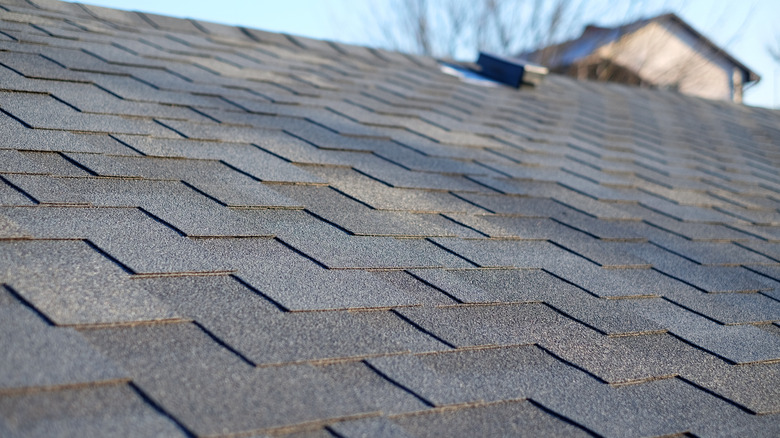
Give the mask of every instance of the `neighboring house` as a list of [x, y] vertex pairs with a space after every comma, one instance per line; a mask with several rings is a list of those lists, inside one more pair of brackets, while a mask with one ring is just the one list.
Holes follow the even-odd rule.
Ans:
[[759, 76], [674, 14], [670, 13], [613, 28], [607, 28], [588, 25], [580, 38], [517, 56], [549, 67], [552, 71], [583, 79], [607, 81], [677, 90], [682, 93], [710, 99], [727, 100], [741, 103], [744, 90], [760, 80]]
[[485, 86], [443, 73], [436, 59], [205, 22], [46, 0], [0, 0], [0, 437], [270, 437], [283, 438], [436, 437], [632, 437], [637, 436], [780, 437], [780, 112], [655, 90], [548, 75], [537, 86]]

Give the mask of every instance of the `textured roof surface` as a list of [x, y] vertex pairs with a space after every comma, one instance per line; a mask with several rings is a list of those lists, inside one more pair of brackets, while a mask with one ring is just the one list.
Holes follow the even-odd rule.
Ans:
[[211, 436], [380, 437], [569, 435], [650, 436], [688, 433], [698, 436], [779, 436], [780, 430], [780, 113], [663, 92], [575, 81], [551, 74], [539, 88], [478, 87], [441, 73], [435, 60], [215, 24], [50, 1], [3, 0], [0, 12], [0, 362], [0, 436]]

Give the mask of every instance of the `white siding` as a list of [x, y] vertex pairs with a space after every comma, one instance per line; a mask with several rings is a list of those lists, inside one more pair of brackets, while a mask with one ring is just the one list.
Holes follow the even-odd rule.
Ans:
[[710, 99], [731, 100], [734, 95], [732, 79], [733, 65], [702, 42], [673, 22], [652, 22], [646, 26], [630, 34], [625, 35], [618, 41], [602, 47], [598, 52], [599, 57], [610, 59], [614, 62], [634, 70], [646, 81], [662, 86], [677, 88], [680, 92]]

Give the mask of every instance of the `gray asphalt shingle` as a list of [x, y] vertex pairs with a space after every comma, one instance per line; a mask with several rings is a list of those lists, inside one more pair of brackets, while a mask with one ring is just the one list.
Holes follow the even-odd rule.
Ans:
[[[702, 392], [693, 386], [678, 379], [665, 379], [648, 382], [641, 385], [630, 385], [616, 388], [606, 387], [591, 388], [589, 393], [585, 391], [566, 398], [540, 398], [540, 404], [604, 436], [650, 436], [679, 434], [690, 430], [694, 433], [728, 435], [732, 432], [720, 430], [712, 426], [723, 416], [727, 416], [733, 421], [728, 426], [756, 422], [765, 427], [773, 423], [763, 421], [716, 397]], [[759, 433], [769, 435], [776, 426], [772, 426]], [[582, 403], [577, 397], [586, 398], [592, 402]]]
[[128, 377], [124, 370], [92, 348], [77, 332], [69, 328], [52, 327], [32, 311], [16, 300], [6, 291], [0, 291], [0, 310], [2, 317], [0, 324], [4, 333], [0, 342], [5, 353], [0, 361], [0, 367], [3, 371], [0, 381], [0, 393], [27, 388], [44, 387], [53, 388], [100, 382], [123, 381]]
[[127, 118], [114, 115], [88, 115], [81, 113], [52, 97], [41, 94], [16, 93], [2, 92], [0, 98], [3, 103], [0, 107], [32, 128], [104, 133], [119, 133], [145, 135], [154, 134], [163, 137], [173, 138], [178, 137], [176, 133], [156, 123], [150, 119]]
[[318, 367], [299, 365], [254, 369], [215, 342], [193, 324], [172, 324], [163, 327], [141, 326], [134, 328], [91, 330], [83, 333], [99, 350], [124, 366], [144, 392], [196, 434], [208, 435], [220, 433], [269, 429], [332, 418], [347, 417], [357, 412], [368, 413], [377, 411], [384, 407], [390, 410], [415, 410], [423, 407], [419, 401], [383, 380], [361, 364], [341, 364]]
[[[322, 180], [291, 164], [274, 156], [252, 144], [240, 143], [212, 142], [192, 140], [152, 138], [141, 136], [116, 136], [120, 141], [149, 156], [154, 157], [186, 158], [208, 160], [220, 160], [237, 169], [260, 180], [265, 181], [299, 183], [322, 183]], [[262, 146], [270, 143], [284, 147], [288, 143], [296, 144], [297, 140], [281, 132], [273, 131], [263, 131], [255, 138], [251, 139], [251, 143], [256, 143]]]
[[468, 240], [453, 238], [433, 238], [433, 242], [481, 267], [549, 268], [553, 267], [575, 265], [588, 262], [575, 254], [546, 241], [488, 240], [484, 239]]
[[633, 300], [606, 300], [595, 298], [586, 292], [551, 275], [539, 270], [469, 269], [471, 270], [412, 270], [412, 274], [462, 302], [471, 303], [544, 302], [567, 315], [604, 333], [612, 335], [659, 331], [663, 328], [632, 311]]
[[48, 0], [0, 0], [0, 351], [0, 436], [281, 436], [285, 437], [603, 435], [780, 436], [780, 251], [779, 115], [774, 111], [689, 97], [666, 91], [578, 81], [551, 72], [538, 86], [484, 87], [444, 74], [437, 59], [218, 24]]
[[767, 414], [780, 412], [780, 389], [775, 385], [766, 383], [778, 381], [780, 370], [779, 363], [764, 363], [748, 365], [699, 369], [691, 368], [683, 376], [700, 385], [758, 414]]
[[590, 330], [541, 303], [525, 304], [469, 306], [430, 308], [414, 308], [398, 309], [399, 313], [428, 332], [457, 347], [469, 347], [489, 345], [513, 345], [532, 344], [564, 337], [582, 337]]
[[28, 78], [47, 79], [65, 81], [84, 82], [88, 82], [87, 76], [82, 73], [74, 72], [63, 67], [45, 57], [33, 54], [7, 52], [3, 52], [0, 56], [0, 64], [5, 66]]
[[69, 389], [53, 392], [37, 392], [25, 394], [0, 395], [0, 433], [6, 437], [42, 437], [51, 436], [74, 437], [98, 437], [106, 434], [158, 436], [163, 437], [185, 437], [186, 433], [172, 421], [157, 411], [147, 403], [132, 389], [126, 385], [105, 385], [101, 386]]
[[0, 205], [7, 206], [12, 206], [31, 205], [35, 202], [15, 187], [8, 184], [6, 181], [0, 180]]
[[[530, 437], [546, 435], [551, 436], [591, 436], [587, 432], [546, 412], [528, 401], [513, 401], [464, 407], [459, 409], [428, 412], [397, 417], [388, 420], [382, 417], [338, 423], [329, 427], [338, 434], [347, 438], [368, 437], [385, 437], [418, 438], [444, 436], [456, 431], [464, 436], [503, 436]], [[503, 419], [499, 423], [496, 418]]]
[[[448, 348], [414, 328], [390, 312], [315, 312], [283, 313], [257, 294], [229, 277], [172, 277], [140, 280], [145, 288], [166, 304], [184, 316], [194, 319], [211, 333], [241, 353], [253, 363], [261, 365], [367, 356], [390, 353], [432, 351]], [[329, 339], [341, 339], [339, 343], [329, 343]]]
[[305, 206], [307, 210], [349, 232], [356, 235], [413, 237], [452, 236], [456, 234], [449, 229], [455, 227], [455, 223], [447, 229], [427, 220], [427, 217], [432, 215], [411, 214], [404, 212], [396, 212], [376, 211], [348, 197], [329, 187], [317, 187], [294, 185], [277, 187], [277, 190]]
[[533, 345], [527, 346], [492, 349], [465, 350], [438, 354], [390, 357], [369, 359], [368, 363], [394, 381], [436, 406], [483, 401], [487, 402], [500, 400], [528, 398], [537, 399], [541, 394], [552, 393], [559, 395], [602, 384], [590, 376], [558, 360], [541, 349]]
[[392, 188], [350, 169], [323, 167], [319, 168], [311, 167], [310, 171], [327, 179], [333, 187], [362, 202], [379, 210], [397, 210], [419, 212], [484, 212], [484, 209], [465, 201], [447, 192]]
[[[167, 181], [115, 178], [52, 178], [35, 175], [15, 175], [7, 175], [8, 180], [42, 204], [58, 204], [103, 207], [139, 207], [156, 217], [181, 234], [194, 237], [210, 237], [271, 236], [270, 232], [260, 224], [249, 222], [234, 211], [226, 208], [219, 203], [180, 181]], [[223, 186], [206, 184], [204, 188], [218, 195], [222, 192]], [[233, 191], [229, 196], [234, 199], [240, 198], [244, 200], [248, 197]], [[272, 199], [255, 191], [249, 196], [261, 196], [267, 200]], [[272, 193], [272, 198], [279, 199], [282, 204], [288, 202]], [[260, 192], [267, 190], [261, 186]], [[57, 184], [48, 184], [53, 180]]]
[[144, 290], [134, 286], [123, 269], [85, 242], [76, 240], [10, 240], [0, 242], [0, 269], [2, 281], [56, 324], [93, 324], [173, 319], [177, 316]]
[[155, 273], [200, 272], [222, 272], [230, 270], [222, 261], [209, 256], [193, 242], [138, 209], [131, 208], [36, 207], [4, 209], [2, 214], [14, 219], [35, 238], [50, 239], [86, 239], [133, 272], [146, 274]]
[[297, 253], [278, 241], [271, 239], [208, 239], [197, 242], [210, 256], [222, 261], [238, 271], [237, 276], [282, 306], [290, 310], [310, 310], [404, 306], [418, 304], [421, 300], [412, 293], [397, 288], [384, 282], [380, 278], [361, 270], [328, 270], [309, 259]]
[[667, 293], [666, 297], [675, 303], [700, 314], [724, 324], [734, 324], [757, 323], [780, 320], [780, 303], [760, 293], [739, 293], [705, 294], [692, 290]]
[[745, 363], [780, 360], [780, 338], [750, 325], [723, 326], [702, 317], [665, 301], [652, 300], [639, 303], [637, 310], [640, 314], [655, 321], [662, 326], [668, 328], [670, 332], [703, 349], [709, 351], [735, 363]]
[[767, 289], [766, 285], [758, 281], [742, 268], [730, 266], [703, 266], [678, 256], [660, 247], [648, 243], [638, 244], [627, 243], [625, 247], [629, 251], [652, 264], [655, 269], [669, 276], [707, 292], [715, 293], [722, 292], [753, 292]]
[[397, 239], [392, 237], [354, 236], [303, 212], [272, 212], [244, 211], [242, 215], [256, 221], [260, 221], [281, 240], [306, 256], [331, 269], [353, 269], [357, 268], [380, 269], [396, 269], [442, 267], [472, 267], [471, 263], [425, 239]]

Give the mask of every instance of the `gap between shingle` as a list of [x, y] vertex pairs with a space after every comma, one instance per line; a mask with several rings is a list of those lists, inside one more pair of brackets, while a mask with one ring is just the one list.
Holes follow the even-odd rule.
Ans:
[[434, 406], [430, 409], [387, 415], [386, 418], [391, 419], [398, 419], [410, 417], [423, 416], [430, 414], [443, 413], [465, 409], [482, 407], [486, 407], [504, 404], [520, 403], [529, 402], [530, 398], [514, 398], [510, 399], [504, 399], [490, 402], [480, 401], [466, 402]]
[[[260, 429], [252, 431], [244, 431], [227, 435], [231, 437], [254, 436], [258, 433], [266, 433], [273, 436], [277, 435], [284, 436], [298, 432], [304, 432], [313, 430], [317, 430], [330, 424], [337, 422], [341, 422], [358, 420], [366, 418], [378, 417], [382, 415], [382, 411], [373, 411], [371, 412], [361, 413], [357, 414], [307, 422], [300, 423], [293, 425], [284, 426], [272, 428]], [[221, 437], [225, 435], [218, 435]]]
[[572, 362], [561, 357], [545, 347], [537, 343], [534, 346], [540, 349], [555, 359], [582, 372], [591, 377], [595, 379], [600, 383], [609, 384], [609, 382], [603, 379], [597, 375], [578, 365]]
[[13, 189], [17, 191], [27, 198], [29, 199], [36, 204], [39, 205], [42, 203], [28, 193], [17, 186], [13, 184], [2, 176], [1, 174], [0, 176], [0, 182], [4, 183], [11, 187]]
[[715, 397], [728, 403], [749, 414], [756, 415], [767, 415], [772, 413], [763, 414], [759, 414], [751, 409], [712, 390], [698, 384], [693, 381], [681, 376], [676, 376], [675, 378], [694, 387], [695, 388]]
[[32, 312], [43, 320], [43, 322], [53, 327], [58, 326], [50, 318], [37, 308], [9, 285], [7, 284], [2, 284], [0, 287], [2, 287], [24, 306], [31, 310]]
[[573, 321], [591, 329], [604, 336], [615, 338], [639, 336], [668, 333], [668, 329], [649, 330], [645, 331], [637, 332], [617, 333], [613, 334], [608, 333], [592, 325], [572, 316], [565, 312], [553, 306], [552, 304], [542, 301], [541, 303], [561, 315]]
[[256, 294], [270, 303], [283, 312], [290, 312], [290, 309], [273, 299], [269, 296], [265, 294], [261, 291], [236, 275], [231, 275], [231, 277], [242, 285], [247, 288], [252, 292]]
[[441, 338], [433, 333], [429, 331], [410, 319], [395, 310], [391, 310], [390, 312], [393, 313], [404, 321], [411, 325], [418, 330], [423, 333], [433, 338], [443, 344], [453, 349], [457, 349], [458, 347]]
[[133, 390], [134, 390], [141, 399], [159, 413], [175, 424], [186, 434], [190, 437], [196, 437], [197, 435], [171, 414], [168, 412], [159, 404], [148, 395], [138, 386], [134, 382], [130, 381], [127, 385]]
[[11, 396], [23, 394], [28, 394], [44, 392], [51, 392], [64, 390], [77, 389], [117, 385], [131, 383], [131, 379], [128, 377], [106, 380], [96, 381], [81, 383], [74, 383], [50, 385], [46, 386], [24, 387], [10, 388], [0, 389], [0, 397], [5, 396]]
[[388, 382], [404, 391], [413, 396], [426, 405], [430, 407], [435, 407], [434, 403], [428, 400], [421, 395], [413, 391], [408, 387], [393, 379], [389, 376], [377, 368], [372, 365], [368, 362], [364, 360], [362, 363], [374, 372], [379, 376]]
[[434, 245], [439, 248], [469, 263], [475, 267], [477, 268], [481, 267], [480, 265], [473, 261], [469, 259], [438, 243], [430, 238], [425, 238], [425, 240], [426, 240]]
[[227, 350], [239, 358], [248, 365], [252, 367], [256, 367], [257, 363], [253, 362], [243, 354], [224, 341], [216, 335], [210, 331], [204, 326], [196, 321], [190, 322], [197, 327], [215, 342], [219, 345]]
[[549, 415], [562, 421], [569, 424], [579, 428], [592, 436], [597, 437], [601, 437], [601, 435], [587, 427], [567, 417], [560, 414], [555, 411], [548, 408], [542, 404], [534, 400], [529, 398], [527, 401], [531, 404]]
[[131, 321], [125, 321], [101, 323], [85, 323], [63, 324], [56, 325], [59, 327], [64, 327], [76, 329], [77, 331], [86, 330], [101, 329], [121, 327], [126, 328], [141, 326], [189, 323], [193, 322], [193, 320], [189, 318], [172, 317], [174, 318], [171, 318], [151, 320]]
[[362, 362], [368, 359], [399, 356], [413, 354], [409, 349], [405, 351], [401, 351], [389, 353], [382, 353], [359, 355], [344, 357], [338, 357], [319, 359], [311, 359], [292, 361], [280, 362], [264, 363], [253, 365], [256, 368], [279, 368], [294, 365], [302, 365], [323, 366], [344, 363], [353, 363]]

